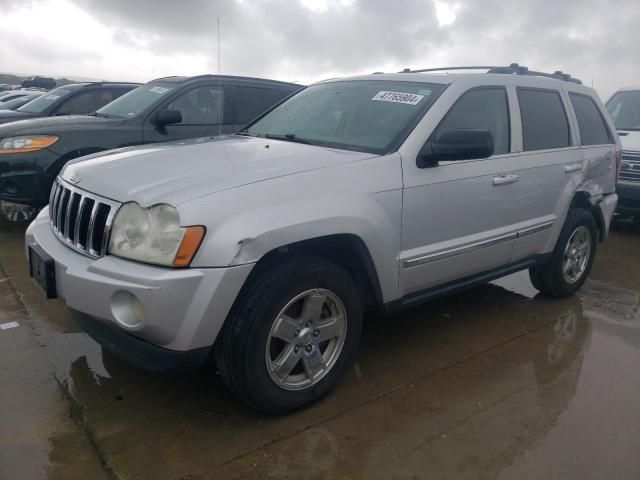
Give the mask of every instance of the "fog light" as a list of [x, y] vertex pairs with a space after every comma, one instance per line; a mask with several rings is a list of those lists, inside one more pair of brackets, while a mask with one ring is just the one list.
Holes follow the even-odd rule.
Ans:
[[124, 326], [130, 328], [134, 328], [140, 326], [144, 320], [144, 307], [140, 300], [134, 295], [126, 291], [118, 291], [112, 295], [110, 305], [112, 314], [115, 319]]

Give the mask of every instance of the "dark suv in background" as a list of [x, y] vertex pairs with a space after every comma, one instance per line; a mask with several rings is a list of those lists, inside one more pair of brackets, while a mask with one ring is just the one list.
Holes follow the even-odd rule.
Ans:
[[41, 88], [46, 90], [50, 90], [56, 88], [56, 80], [50, 77], [35, 76], [22, 80], [21, 85], [24, 88]]
[[63, 115], [82, 114], [93, 112], [124, 94], [141, 85], [134, 83], [92, 82], [67, 85], [53, 90], [20, 107], [16, 110], [0, 111], [0, 123], [4, 123], [40, 117], [59, 116]]
[[170, 77], [157, 79], [135, 89], [89, 115], [46, 118], [0, 125], [0, 198], [4, 215], [12, 220], [28, 219], [34, 211], [46, 205], [53, 180], [65, 163], [74, 158], [105, 150], [140, 144], [209, 136], [235, 132], [262, 113], [300, 89], [300, 85], [269, 80], [242, 77], [204, 75], [195, 77]]

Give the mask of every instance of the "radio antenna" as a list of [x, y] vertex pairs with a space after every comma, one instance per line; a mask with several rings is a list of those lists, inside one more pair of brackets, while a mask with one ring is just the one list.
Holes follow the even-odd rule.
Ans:
[[[222, 114], [224, 111], [224, 95], [222, 94], [221, 83], [220, 74], [221, 76], [221, 61], [220, 38], [220, 18], [217, 18], [217, 47], [218, 53], [217, 51], [218, 81], [218, 94], [221, 101], [220, 110]], [[219, 118], [219, 128], [218, 134], [220, 135], [222, 132], [222, 124], [223, 118]]]

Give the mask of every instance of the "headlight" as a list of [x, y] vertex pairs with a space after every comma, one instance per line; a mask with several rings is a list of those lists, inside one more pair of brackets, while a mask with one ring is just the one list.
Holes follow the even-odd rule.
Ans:
[[19, 153], [30, 152], [39, 150], [48, 147], [56, 142], [60, 137], [49, 135], [30, 135], [28, 136], [9, 137], [0, 140], [0, 154]]
[[109, 247], [109, 253], [122, 257], [143, 262], [167, 266], [184, 267], [189, 265], [201, 242], [205, 232], [204, 226], [180, 227], [180, 221], [178, 212], [176, 208], [167, 204], [159, 204], [146, 209], [132, 201], [121, 206], [116, 215], [113, 222]]

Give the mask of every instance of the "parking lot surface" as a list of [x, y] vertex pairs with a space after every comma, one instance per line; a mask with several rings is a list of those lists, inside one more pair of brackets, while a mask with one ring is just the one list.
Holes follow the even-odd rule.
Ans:
[[369, 318], [356, 361], [336, 391], [309, 409], [283, 417], [267, 417], [252, 411], [226, 390], [212, 369], [191, 375], [159, 375], [137, 370], [109, 355], [73, 324], [61, 300], [46, 301], [27, 276], [23, 243], [24, 225], [0, 223], [0, 324], [19, 322], [17, 327], [0, 330], [0, 479], [223, 479], [227, 478], [402, 479], [420, 478], [447, 479], [640, 479], [640, 233], [623, 224], [617, 226], [606, 243], [600, 245], [593, 273], [577, 297], [555, 301], [536, 294], [525, 271], [385, 319]]

